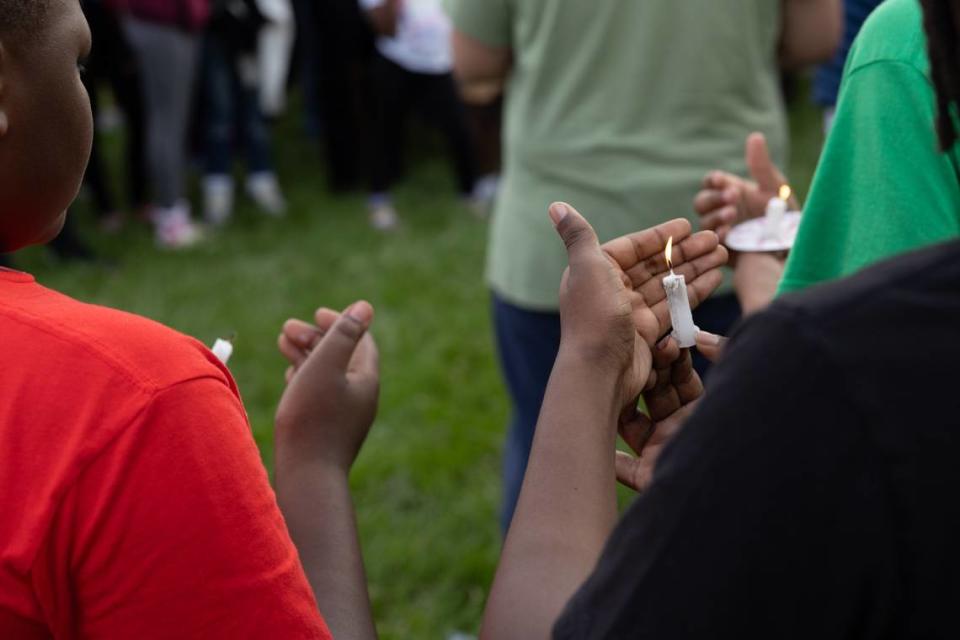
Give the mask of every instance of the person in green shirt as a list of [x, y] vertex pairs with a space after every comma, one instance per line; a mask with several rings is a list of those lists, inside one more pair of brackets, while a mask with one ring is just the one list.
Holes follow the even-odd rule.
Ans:
[[[503, 525], [509, 522], [523, 475], [543, 394], [559, 345], [558, 285], [567, 261], [564, 249], [557, 244], [544, 212], [552, 201], [565, 200], [587, 212], [602, 241], [678, 216], [691, 215], [690, 202], [705, 171], [716, 165], [734, 173], [744, 168], [738, 142], [751, 131], [765, 131], [778, 161], [786, 155], [787, 130], [779, 83], [780, 64], [801, 65], [829, 58], [842, 33], [840, 0], [685, 0], [681, 2], [549, 0], [446, 0], [454, 25], [455, 72], [463, 85], [505, 80], [504, 177], [490, 232], [487, 279], [492, 291], [498, 349], [515, 410], [505, 454], [505, 499]], [[734, 299], [711, 299], [696, 319], [702, 327], [722, 333], [738, 314]]]
[[[779, 283], [778, 293], [787, 293], [851, 274], [886, 258], [960, 235], [960, 151], [951, 137], [944, 152], [937, 146], [938, 114], [920, 0], [886, 0], [868, 20], [852, 48], [844, 74], [835, 123], [827, 141], [810, 190], [798, 236]], [[764, 184], [763, 175], [772, 169], [755, 169], [755, 183], [724, 174], [708, 175], [706, 189], [697, 197], [697, 208], [703, 215], [702, 226], [724, 232], [738, 216], [762, 215], [764, 203], [773, 193], [775, 181]], [[766, 285], [743, 293], [768, 302], [775, 294], [766, 277]]]

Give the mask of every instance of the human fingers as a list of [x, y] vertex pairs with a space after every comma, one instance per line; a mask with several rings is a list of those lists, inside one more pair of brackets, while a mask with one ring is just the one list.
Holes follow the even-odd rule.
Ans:
[[278, 338], [278, 349], [283, 357], [295, 368], [299, 368], [309, 355], [309, 352], [294, 342], [285, 334], [281, 334]]
[[304, 368], [311, 367], [316, 362], [318, 366], [331, 367], [341, 371], [346, 371], [357, 349], [373, 320], [374, 312], [373, 307], [365, 301], [360, 301], [348, 308], [332, 326], [323, 339], [304, 363]]
[[708, 189], [703, 189], [695, 197], [693, 203], [694, 211], [702, 216], [706, 216], [712, 212], [731, 204], [728, 200], [728, 194], [726, 190]]
[[715, 363], [719, 360], [726, 345], [727, 338], [701, 330], [698, 333], [696, 339], [696, 345], [699, 352], [710, 361]]
[[671, 366], [669, 372], [661, 378], [667, 381], [646, 393], [644, 397], [651, 419], [658, 422], [666, 419], [691, 402], [699, 398], [703, 392], [702, 381], [692, 366], [692, 358], [688, 349], [684, 349]]
[[644, 472], [640, 459], [630, 455], [622, 451], [617, 451], [615, 455], [615, 468], [617, 480], [624, 486], [640, 493], [645, 487]]
[[667, 274], [672, 268], [675, 272], [686, 264], [693, 261], [714, 251], [720, 243], [717, 234], [712, 231], [701, 231], [682, 239], [674, 237], [670, 263], [668, 264], [665, 251], [668, 238], [663, 238], [663, 244], [658, 247], [658, 251], [652, 252], [643, 260], [638, 262], [624, 270], [630, 278], [636, 288], [654, 278]]
[[644, 392], [644, 396], [651, 390], [669, 383], [671, 376], [670, 371], [673, 364], [681, 355], [681, 349], [676, 341], [671, 335], [667, 335], [658, 342], [652, 350], [652, 369]]
[[379, 351], [375, 340], [369, 331], [363, 337], [358, 345], [350, 364], [350, 370], [362, 376], [379, 376]]
[[777, 193], [781, 186], [787, 183], [786, 179], [771, 159], [766, 139], [762, 133], [752, 133], [748, 138], [746, 144], [746, 162], [751, 176], [756, 182], [761, 191]]
[[744, 182], [743, 178], [734, 174], [719, 170], [715, 170], [708, 173], [704, 178], [701, 185], [702, 189], [722, 191]]
[[619, 434], [624, 441], [632, 450], [638, 454], [643, 450], [654, 430], [654, 423], [649, 417], [637, 411], [630, 420], [621, 420], [618, 426], [618, 430]]
[[721, 227], [725, 226], [729, 226], [735, 223], [738, 217], [738, 210], [736, 205], [726, 205], [702, 216], [700, 220], [700, 229], [718, 232]]
[[603, 245], [603, 249], [624, 271], [628, 271], [648, 261], [652, 258], [659, 257], [664, 264], [663, 255], [668, 239], [673, 237], [675, 247], [679, 248], [683, 241], [691, 235], [692, 227], [688, 219], [678, 218], [647, 229], [617, 238]]
[[291, 342], [298, 347], [306, 351], [312, 350], [320, 340], [325, 332], [325, 330], [321, 330], [316, 326], [297, 319], [290, 319], [285, 322], [282, 328], [282, 335], [286, 337]]
[[328, 331], [339, 318], [341, 314], [338, 312], [325, 307], [320, 307], [315, 313], [314, 319], [317, 327], [324, 332]]
[[[674, 265], [673, 273], [684, 277], [689, 287], [696, 279], [712, 270], [723, 266], [727, 263], [728, 255], [726, 248], [720, 245], [718, 236], [711, 232], [706, 232], [699, 238], [693, 237], [689, 240], [695, 240], [697, 245], [693, 251], [687, 251], [687, 258]], [[628, 272], [634, 291], [642, 295], [648, 307], [666, 299], [662, 280], [671, 270], [665, 263], [651, 262]], [[697, 257], [689, 259], [693, 254]]]
[[566, 246], [569, 264], [572, 270], [581, 265], [590, 264], [596, 264], [598, 258], [606, 259], [601, 252], [598, 238], [593, 228], [582, 215], [571, 206], [565, 203], [553, 203], [549, 209], [549, 214], [558, 233]]

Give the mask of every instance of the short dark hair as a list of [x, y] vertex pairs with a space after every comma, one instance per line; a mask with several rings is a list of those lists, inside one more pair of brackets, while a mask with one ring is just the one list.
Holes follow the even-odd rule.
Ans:
[[0, 35], [11, 35], [15, 37], [32, 33], [39, 28], [47, 11], [49, 0], [0, 0]]
[[936, 128], [942, 150], [947, 151], [955, 145], [958, 139], [957, 123], [955, 119], [955, 110], [960, 102], [960, 43], [957, 38], [960, 33], [960, 0], [921, 0], [924, 12], [924, 25], [927, 38], [932, 80], [935, 87], [938, 112]]

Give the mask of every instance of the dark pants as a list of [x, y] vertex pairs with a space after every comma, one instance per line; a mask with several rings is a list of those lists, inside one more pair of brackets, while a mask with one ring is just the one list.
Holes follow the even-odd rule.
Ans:
[[373, 151], [371, 159], [370, 188], [373, 193], [385, 193], [401, 171], [405, 125], [410, 111], [417, 111], [427, 124], [440, 130], [446, 139], [454, 166], [460, 193], [467, 196], [471, 193], [476, 179], [476, 164], [472, 139], [463, 105], [460, 100], [452, 74], [425, 74], [410, 72], [377, 53], [374, 66], [375, 117]]
[[548, 381], [558, 352], [560, 340], [560, 313], [528, 311], [505, 302], [495, 295], [492, 300], [494, 328], [501, 367], [512, 403], [512, 415], [504, 450], [503, 467], [503, 502], [501, 516], [502, 531], [506, 533], [515, 510], [532, 444], [534, 432]]
[[206, 174], [231, 174], [234, 148], [239, 141], [246, 154], [248, 173], [259, 173], [273, 170], [270, 146], [270, 133], [259, 104], [259, 92], [256, 83], [245, 83], [236, 69], [242, 55], [253, 56], [236, 52], [220, 38], [209, 34], [204, 43], [203, 57], [204, 101], [206, 129]]
[[[139, 67], [118, 21], [112, 13], [97, 2], [82, 5], [95, 41], [83, 80], [89, 94], [95, 119], [99, 111], [98, 86], [100, 82], [108, 82], [117, 105], [123, 113], [126, 125], [125, 146], [125, 158], [127, 193], [127, 203], [135, 209], [148, 205], [145, 145], [146, 128]], [[112, 214], [119, 208], [109, 186], [110, 180], [105, 168], [99, 141], [95, 138], [84, 180], [92, 192], [98, 215]]]
[[[559, 313], [528, 311], [505, 302], [494, 294], [492, 302], [494, 324], [499, 359], [512, 404], [512, 415], [504, 450], [503, 469], [503, 502], [501, 516], [502, 531], [507, 532], [519, 496], [545, 391], [559, 348], [561, 334]], [[695, 311], [695, 321], [700, 328], [709, 332], [727, 335], [740, 316], [740, 307], [733, 293], [709, 299]], [[698, 373], [705, 377], [710, 364], [694, 349], [693, 354]]]
[[369, 98], [367, 94], [368, 80], [368, 62], [374, 39], [373, 33], [357, 0], [313, 0], [317, 31], [316, 54], [318, 81], [317, 90], [320, 97], [321, 113], [328, 179], [331, 189], [341, 191], [361, 187], [365, 176], [364, 154], [368, 147]]

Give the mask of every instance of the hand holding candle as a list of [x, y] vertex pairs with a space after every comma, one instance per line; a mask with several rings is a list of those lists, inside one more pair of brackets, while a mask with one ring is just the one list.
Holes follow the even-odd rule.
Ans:
[[[673, 328], [681, 327], [685, 334], [696, 336], [696, 330], [690, 310], [708, 297], [724, 281], [720, 268], [727, 263], [728, 253], [719, 243], [718, 235], [711, 231], [691, 233], [691, 223], [685, 219], [676, 219], [651, 228], [618, 238], [603, 245], [604, 252], [620, 267], [622, 277], [629, 288], [634, 324], [644, 340], [651, 348]], [[675, 302], [671, 303], [664, 281], [679, 283], [682, 277], [683, 289], [672, 294]], [[675, 304], [683, 321], [672, 319], [671, 308]], [[668, 238], [672, 238], [669, 264], [665, 250]]]
[[663, 279], [663, 286], [666, 293], [673, 332], [673, 336], [681, 348], [689, 348], [695, 346], [698, 329], [693, 320], [685, 277], [674, 273], [672, 259], [673, 239], [671, 235], [668, 240], [664, 256], [671, 273]]

